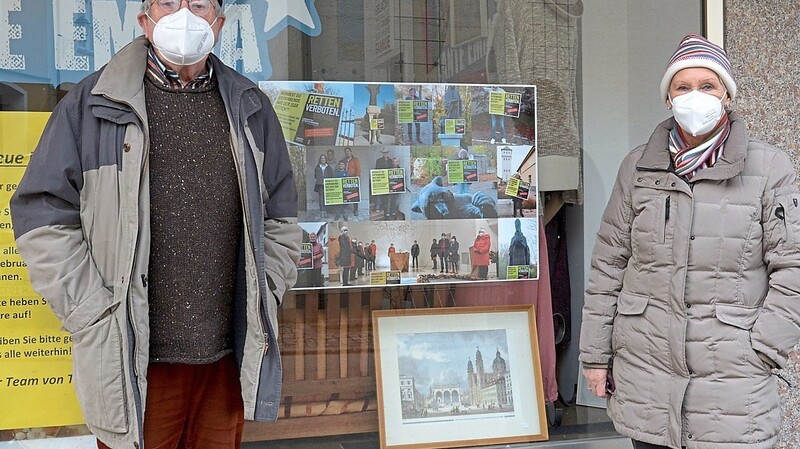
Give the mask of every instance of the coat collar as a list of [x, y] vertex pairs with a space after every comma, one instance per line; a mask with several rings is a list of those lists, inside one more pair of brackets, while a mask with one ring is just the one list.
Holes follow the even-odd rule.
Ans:
[[[692, 183], [703, 179], [720, 180], [729, 179], [739, 174], [743, 170], [749, 137], [745, 124], [737, 112], [730, 112], [729, 117], [731, 121], [731, 131], [726, 141], [722, 157], [712, 166], [701, 170], [692, 178]], [[642, 155], [636, 165], [637, 170], [650, 171], [672, 171], [671, 155], [669, 151], [669, 133], [676, 125], [674, 118], [669, 118], [659, 124], [651, 136], [643, 151]]]
[[[92, 94], [105, 97], [111, 100], [127, 104], [136, 110], [144, 111], [144, 98], [143, 81], [147, 64], [147, 57], [150, 44], [147, 38], [143, 35], [138, 37], [115, 54], [110, 61], [103, 69], [96, 84], [92, 90]], [[239, 98], [246, 91], [257, 88], [254, 84], [245, 78], [239, 75], [211, 53], [210, 58], [220, 91], [224, 99]], [[246, 97], [241, 105], [244, 116], [248, 116], [262, 107], [256, 92]], [[233, 108], [239, 105], [228, 105]]]
[[114, 101], [125, 103], [137, 110], [144, 111], [144, 99], [143, 82], [147, 61], [147, 55], [149, 44], [146, 38], [143, 34], [117, 52], [103, 69], [97, 82], [92, 90], [92, 94], [102, 96]]

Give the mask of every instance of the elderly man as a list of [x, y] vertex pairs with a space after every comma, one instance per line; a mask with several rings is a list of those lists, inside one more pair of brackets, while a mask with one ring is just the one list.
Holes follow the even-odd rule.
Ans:
[[295, 283], [301, 231], [296, 224], [297, 198], [289, 158], [279, 123], [267, 97], [252, 83], [209, 54], [225, 20], [218, 0], [144, 0], [138, 20], [145, 33], [118, 52], [105, 67], [83, 80], [56, 106], [11, 204], [16, 243], [27, 264], [32, 283], [73, 336], [74, 382], [86, 422], [101, 447], [121, 449], [168, 447], [239, 448], [244, 419], [264, 421], [276, 419], [280, 397], [281, 366], [277, 343], [277, 308], [286, 289]]

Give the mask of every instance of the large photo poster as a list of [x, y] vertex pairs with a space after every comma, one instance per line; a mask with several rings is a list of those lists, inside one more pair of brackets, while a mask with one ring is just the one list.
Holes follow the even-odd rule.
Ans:
[[258, 84], [274, 103], [289, 149], [298, 190], [299, 220], [303, 229], [301, 275], [295, 289], [446, 282], [466, 282], [538, 279], [538, 220], [536, 158], [536, 86], [502, 85], [415, 84], [263, 81]]

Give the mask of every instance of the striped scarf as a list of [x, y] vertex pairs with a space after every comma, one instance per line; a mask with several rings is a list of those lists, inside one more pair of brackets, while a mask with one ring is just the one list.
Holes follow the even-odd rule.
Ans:
[[731, 127], [727, 112], [724, 112], [719, 124], [715, 128], [708, 139], [695, 147], [691, 147], [686, 142], [680, 128], [677, 124], [671, 131], [669, 137], [669, 150], [673, 157], [676, 174], [690, 180], [701, 169], [712, 166], [722, 156], [725, 142], [730, 132]]
[[152, 45], [148, 51], [147, 67], [146, 74], [156, 84], [168, 89], [175, 91], [194, 91], [206, 88], [210, 85], [213, 75], [213, 67], [209, 58], [206, 62], [206, 72], [201, 74], [196, 78], [184, 86], [181, 81], [178, 73], [165, 66], [157, 56]]

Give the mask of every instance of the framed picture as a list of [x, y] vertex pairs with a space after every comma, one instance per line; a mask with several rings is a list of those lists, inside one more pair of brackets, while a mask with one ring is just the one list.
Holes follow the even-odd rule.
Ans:
[[547, 440], [548, 435], [534, 311], [533, 306], [502, 306], [496, 307], [386, 310], [374, 311], [372, 316], [375, 342], [377, 387], [381, 448], [423, 449], [513, 443]]

